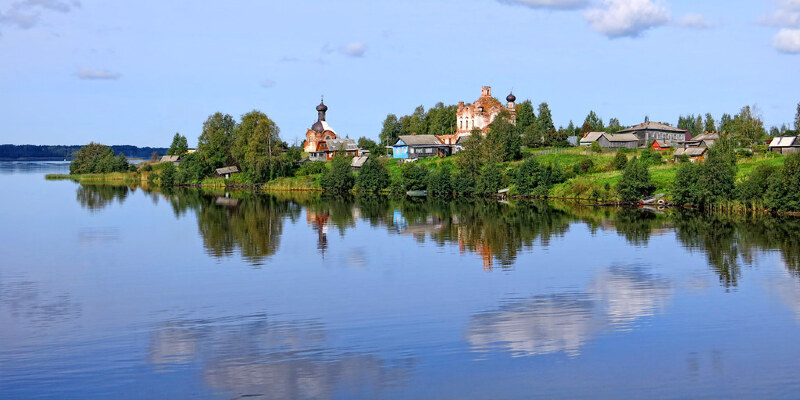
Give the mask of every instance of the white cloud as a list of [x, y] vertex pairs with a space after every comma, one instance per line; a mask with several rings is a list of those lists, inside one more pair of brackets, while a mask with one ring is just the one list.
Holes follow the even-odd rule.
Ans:
[[637, 37], [646, 30], [667, 24], [670, 20], [669, 11], [661, 0], [603, 0], [603, 7], [590, 9], [584, 12], [584, 16], [593, 30], [610, 38], [629, 37]]
[[70, 2], [55, 0], [24, 0], [26, 1], [12, 3], [11, 6], [4, 11], [0, 11], [0, 25], [5, 25], [14, 26], [21, 29], [27, 29], [36, 25], [39, 21], [42, 10], [47, 10], [60, 12], [64, 13], [69, 12], [73, 9], [81, 7], [81, 3], [77, 1], [70, 1]]
[[773, 45], [778, 51], [786, 53], [796, 54], [800, 54], [800, 29], [793, 29], [783, 28], [773, 37]]
[[346, 55], [352, 57], [362, 57], [365, 53], [367, 48], [365, 44], [361, 42], [353, 42], [346, 45], [341, 51]]
[[677, 21], [676, 20], [676, 24], [683, 27], [694, 29], [709, 29], [714, 27], [714, 24], [710, 23], [703, 14], [687, 14]]
[[121, 74], [113, 72], [106, 70], [94, 70], [88, 67], [84, 67], [79, 71], [75, 74], [79, 79], [86, 80], [113, 80], [121, 78]]
[[794, 54], [800, 54], [800, 0], [784, 0], [778, 2], [778, 9], [767, 15], [760, 18], [759, 21], [762, 24], [781, 28], [773, 38], [773, 47], [780, 52]]
[[589, 2], [588, 0], [497, 0], [501, 3], [508, 4], [513, 4], [525, 6], [532, 8], [543, 9], [558, 9], [562, 10], [573, 9], [579, 9], [588, 6]]
[[276, 82], [274, 80], [268, 79], [264, 79], [260, 84], [261, 87], [266, 88], [270, 88], [274, 86], [275, 86]]

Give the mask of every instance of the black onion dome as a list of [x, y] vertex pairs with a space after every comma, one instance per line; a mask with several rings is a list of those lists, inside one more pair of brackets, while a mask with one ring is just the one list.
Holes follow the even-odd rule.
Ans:
[[325, 112], [329, 109], [328, 108], [324, 103], [325, 102], [321, 102], [316, 108], [317, 111]]
[[516, 101], [516, 97], [512, 94], [514, 93], [510, 93], [506, 98], [507, 101], [510, 102], [514, 102]]

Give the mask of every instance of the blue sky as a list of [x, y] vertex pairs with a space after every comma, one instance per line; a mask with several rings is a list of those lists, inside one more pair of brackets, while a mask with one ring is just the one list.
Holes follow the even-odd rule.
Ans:
[[800, 95], [800, 0], [726, 1], [652, 0], [464, 0], [379, 2], [374, 0], [197, 2], [193, 1], [156, 1], [118, 2], [83, 0], [0, 0], [0, 143], [63, 144], [101, 143], [167, 146], [175, 132], [183, 133], [193, 146], [207, 116], [217, 111], [237, 116], [256, 108], [275, 120], [285, 141], [300, 140], [316, 118], [315, 107], [324, 93], [329, 122], [341, 135], [377, 137], [386, 113], [407, 114], [420, 104], [427, 108], [439, 101], [449, 104], [477, 99], [482, 85], [491, 85], [495, 96], [502, 99], [512, 88], [519, 99], [549, 102], [556, 125], [579, 122], [593, 109], [606, 121], [613, 116], [628, 126], [644, 119], [676, 123], [680, 114], [711, 112], [718, 120], [723, 112], [736, 113], [743, 105], [756, 105], [768, 126], [792, 122]]

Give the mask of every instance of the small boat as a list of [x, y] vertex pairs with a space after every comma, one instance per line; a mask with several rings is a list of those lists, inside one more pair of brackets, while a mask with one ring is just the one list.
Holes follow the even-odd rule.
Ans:
[[657, 204], [662, 205], [666, 202], [662, 199], [665, 195], [663, 193], [659, 193], [654, 196], [644, 199], [640, 200], [639, 203], [643, 205]]
[[406, 192], [407, 195], [413, 197], [426, 197], [428, 193], [427, 194], [427, 190], [411, 190]]

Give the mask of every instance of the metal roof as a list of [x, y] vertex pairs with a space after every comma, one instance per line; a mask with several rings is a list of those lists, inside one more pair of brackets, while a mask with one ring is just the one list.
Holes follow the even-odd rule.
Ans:
[[660, 122], [646, 122], [619, 131], [619, 133], [629, 133], [642, 130], [656, 130], [674, 132], [679, 132], [684, 133], [688, 131], [686, 130], [674, 127], [664, 124]]
[[166, 155], [161, 157], [160, 162], [177, 162], [180, 160], [180, 156], [174, 155]]
[[221, 174], [219, 175], [233, 173], [238, 173], [239, 171], [238, 167], [234, 166], [227, 166], [229, 167], [225, 167], [219, 168], [215, 170], [216, 174]]
[[369, 157], [367, 156], [356, 156], [358, 157], [353, 157], [351, 161], [351, 167], [354, 167], [358, 168], [362, 167]]
[[638, 141], [637, 136], [631, 133], [624, 133], [612, 134], [606, 133], [602, 135], [610, 142], [625, 142]]
[[690, 148], [683, 149], [679, 149], [675, 151], [674, 156], [679, 156], [683, 154], [685, 154], [690, 157], [695, 157], [703, 155], [706, 152], [707, 148], [705, 147], [688, 147]]
[[340, 150], [349, 151], [358, 151], [358, 146], [354, 139], [344, 138], [346, 139], [327, 139], [326, 142], [329, 151], [342, 151]]
[[796, 141], [797, 137], [795, 136], [791, 136], [789, 137], [774, 137], [770, 143], [768, 147], [791, 147], [796, 145]]

